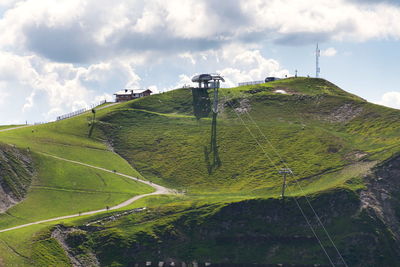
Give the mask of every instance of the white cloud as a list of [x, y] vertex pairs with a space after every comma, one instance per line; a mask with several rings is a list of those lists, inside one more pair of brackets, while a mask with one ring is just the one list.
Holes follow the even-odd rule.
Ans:
[[[235, 87], [239, 82], [250, 81], [263, 80], [268, 76], [283, 77], [290, 74], [288, 70], [282, 68], [276, 60], [264, 57], [259, 50], [254, 48], [254, 46], [245, 46], [238, 44], [232, 44], [230, 45], [218, 50], [212, 50], [198, 53], [188, 54], [185, 58], [190, 58], [195, 61], [199, 69], [203, 69], [203, 72], [214, 73], [218, 73], [223, 76], [226, 82], [221, 85], [223, 87]], [[185, 85], [194, 85], [191, 81], [191, 79], [188, 74], [183, 74], [179, 76], [179, 81], [176, 87], [181, 87]]]
[[4, 7], [8, 7], [15, 3], [17, 1], [15, 0], [0, 0], [0, 8]]
[[191, 64], [195, 65], [196, 64], [196, 60], [194, 58], [190, 53], [186, 52], [187, 53], [183, 53], [178, 56], [181, 58], [186, 59], [190, 61], [191, 63]]
[[161, 92], [160, 91], [157, 87], [156, 85], [150, 85], [152, 86], [148, 86], [147, 89], [151, 90], [153, 94], [157, 94]]
[[[23, 0], [0, 0], [0, 98], [3, 103], [0, 107], [0, 122], [31, 119], [40, 115], [43, 120], [52, 119], [56, 113], [66, 112], [104, 97], [110, 99], [113, 92], [125, 87], [141, 87], [140, 69], [146, 78], [147, 70], [159, 68], [160, 77], [152, 77], [150, 83], [155, 91], [162, 91], [164, 87], [173, 88], [191, 83], [190, 77], [195, 71], [210, 72], [220, 72], [227, 80], [224, 86], [234, 86], [241, 81], [261, 80], [268, 76], [282, 77], [290, 73], [276, 61], [261, 53], [261, 49], [257, 44], [266, 39], [291, 45], [306, 44], [331, 40], [344, 40], [363, 41], [373, 39], [400, 38], [400, 7], [380, 2], [361, 5], [354, 0], [307, 0], [303, 1], [283, 0], [234, 0], [226, 1], [204, 0], [142, 0], [138, 1], [118, 0], [113, 1], [99, 0]], [[332, 46], [321, 53], [325, 56], [333, 56], [338, 52]], [[157, 79], [170, 79], [165, 86], [155, 85]], [[168, 77], [184, 72], [176, 83]], [[384, 95], [383, 101], [396, 103], [391, 95], [387, 100]], [[173, 69], [174, 61], [183, 65]]]
[[123, 62], [116, 60], [89, 65], [88, 67], [77, 67], [72, 64], [60, 63], [53, 63], [36, 56], [19, 56], [8, 53], [0, 52], [0, 98], [3, 102], [0, 108], [0, 120], [2, 123], [7, 121], [16, 120], [23, 122], [27, 119], [32, 122], [34, 120], [53, 120], [56, 115], [60, 115], [89, 105], [105, 99], [109, 101], [113, 99], [112, 93], [123, 87], [133, 86], [134, 87], [138, 86], [140, 79], [128, 62]]
[[2, 82], [0, 82], [0, 105], [4, 105], [7, 101], [7, 99], [10, 95], [6, 88], [6, 83]]
[[332, 57], [336, 55], [337, 54], [337, 50], [335, 48], [331, 47], [324, 50], [321, 50], [321, 56], [330, 57]]
[[400, 92], [397, 92], [394, 91], [390, 92], [384, 93], [381, 99], [377, 104], [378, 104], [394, 108], [400, 109]]
[[400, 38], [400, 25], [397, 20], [400, 15], [400, 7], [383, 3], [364, 5], [342, 0], [309, 0], [303, 1], [281, 0], [233, 0], [228, 4], [211, 0], [172, 0], [168, 1], [158, 0], [139, 1], [117, 0], [113, 1], [97, 0], [80, 1], [76, 0], [26, 0], [10, 5], [0, 21], [1, 40], [0, 47], [38, 53], [52, 60], [67, 62], [89, 62], [118, 57], [127, 53], [139, 55], [144, 51], [167, 51], [179, 54], [191, 51], [205, 51], [211, 48], [217, 49], [224, 45], [239, 41], [250, 43], [267, 38], [287, 44], [310, 43], [329, 40], [348, 40], [359, 41], [381, 38]]
[[195, 86], [195, 84], [191, 82], [191, 77], [185, 74], [180, 74], [179, 77], [179, 81], [175, 84], [174, 85], [169, 87], [162, 91], [167, 91], [188, 86]]
[[246, 48], [242, 46], [235, 45], [231, 45], [222, 50], [219, 57], [227, 67], [217, 71], [224, 76], [226, 82], [223, 87], [237, 86], [239, 82], [249, 81], [264, 80], [268, 76], [284, 77], [284, 76], [289, 74], [288, 70], [283, 69], [277, 61], [273, 59], [269, 59], [264, 57], [259, 50], [256, 49]]

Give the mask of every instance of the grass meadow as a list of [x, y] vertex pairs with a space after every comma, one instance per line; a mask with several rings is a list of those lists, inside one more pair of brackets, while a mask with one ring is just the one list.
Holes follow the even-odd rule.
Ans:
[[[204, 209], [206, 214], [217, 213], [220, 208], [231, 203], [248, 200], [267, 199], [273, 202], [281, 197], [282, 181], [281, 168], [290, 167], [294, 174], [287, 177], [286, 197], [301, 197], [306, 195], [315, 198], [343, 190], [354, 193], [366, 187], [363, 178], [373, 167], [399, 151], [400, 124], [396, 110], [368, 103], [359, 97], [347, 93], [325, 80], [317, 79], [298, 78], [284, 80], [258, 85], [219, 89], [219, 114], [215, 118], [208, 109], [213, 101], [212, 93], [203, 108], [201, 116], [194, 113], [195, 100], [190, 89], [180, 89], [112, 106], [96, 112], [96, 122], [92, 121], [91, 112], [66, 120], [8, 131], [0, 132], [0, 142], [14, 145], [21, 149], [29, 150], [34, 160], [37, 173], [26, 199], [0, 216], [0, 229], [32, 221], [112, 206], [135, 195], [151, 192], [151, 187], [108, 173], [52, 158], [48, 154], [105, 168], [149, 180], [185, 192], [179, 195], [147, 197], [119, 210], [63, 221], [68, 225], [79, 225], [112, 213], [144, 206], [154, 211], [160, 211], [161, 224], [167, 227], [168, 222], [179, 218], [177, 214]], [[60, 258], [60, 266], [69, 264], [59, 247], [46, 233], [55, 222], [48, 225], [40, 225], [0, 234], [0, 251], [5, 265], [14, 262], [26, 265], [33, 259], [38, 263], [54, 264]], [[152, 221], [141, 224], [132, 216], [111, 226], [108, 232], [124, 239], [128, 234], [145, 232], [152, 237], [155, 225]], [[195, 220], [202, 221], [201, 213]], [[42, 232], [43, 237], [34, 239]], [[286, 94], [276, 92], [282, 89]]]

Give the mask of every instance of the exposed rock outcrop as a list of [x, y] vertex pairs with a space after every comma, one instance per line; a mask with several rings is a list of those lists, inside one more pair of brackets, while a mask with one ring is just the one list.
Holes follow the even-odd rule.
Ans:
[[24, 199], [35, 173], [32, 160], [28, 152], [22, 151], [14, 147], [8, 145], [0, 144], [0, 212], [3, 212]]
[[91, 267], [100, 266], [100, 265], [96, 257], [93, 253], [86, 251], [81, 251], [80, 249], [74, 248], [69, 247], [80, 243], [86, 241], [86, 232], [82, 230], [75, 228], [66, 228], [59, 225], [52, 231], [51, 237], [56, 239], [59, 244], [63, 249], [66, 253], [71, 262], [73, 267]]
[[390, 230], [393, 234], [397, 244], [400, 253], [400, 229], [399, 227], [400, 223], [400, 194], [399, 196], [400, 188], [400, 155], [396, 155], [377, 166], [371, 174], [366, 177], [367, 185], [367, 189], [361, 192], [360, 196], [361, 198], [361, 208], [374, 213]]
[[346, 103], [335, 110], [328, 116], [328, 120], [332, 122], [347, 122], [355, 118], [362, 113], [363, 109], [361, 106], [353, 105], [355, 104]]

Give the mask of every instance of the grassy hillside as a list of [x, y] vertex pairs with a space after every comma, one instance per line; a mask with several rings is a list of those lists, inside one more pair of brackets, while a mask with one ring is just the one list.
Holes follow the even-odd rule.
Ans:
[[[256, 199], [230, 203], [217, 203], [208, 205], [189, 203], [184, 201], [164, 203], [161, 208], [146, 202], [149, 212], [125, 216], [116, 221], [110, 221], [90, 227], [72, 227], [68, 229], [79, 230], [79, 236], [68, 234], [69, 246], [79, 254], [95, 253], [103, 266], [130, 266], [147, 261], [157, 262], [161, 260], [190, 263], [196, 261], [201, 263], [208, 262], [222, 264], [214, 266], [250, 266], [255, 262], [275, 265], [280, 264], [298, 266], [329, 266], [329, 262], [305, 220], [293, 198], [288, 198], [284, 205], [278, 199]], [[398, 252], [390, 232], [374, 217], [364, 211], [360, 213], [358, 198], [354, 192], [349, 190], [335, 190], [323, 195], [309, 199], [322, 219], [327, 230], [333, 238], [348, 266], [396, 266]], [[321, 227], [316, 227], [316, 232], [335, 265], [342, 267], [343, 263]], [[313, 225], [319, 225], [303, 196], [296, 199]]]
[[[24, 151], [29, 151], [32, 157], [32, 162], [36, 171], [36, 176], [27, 190], [27, 194], [24, 200], [0, 215], [0, 229], [6, 228], [40, 220], [46, 219], [114, 206], [136, 195], [152, 192], [153, 189], [141, 183], [113, 174], [57, 159], [51, 156], [56, 156], [85, 163], [134, 176], [141, 177], [139, 173], [135, 170], [123, 159], [112, 151], [108, 144], [94, 137], [89, 137], [91, 114], [87, 113], [77, 117], [62, 121], [46, 124], [27, 127], [8, 131], [0, 132], [0, 142], [11, 144]], [[1, 233], [0, 240], [8, 239], [8, 241], [0, 242], [0, 258], [4, 264], [10, 264], [14, 262], [31, 265], [33, 252], [29, 249], [34, 231], [21, 229], [13, 232]], [[22, 164], [15, 164], [14, 171]], [[20, 235], [26, 230], [30, 234]], [[43, 224], [39, 229], [49, 227]], [[2, 170], [0, 176], [7, 174]], [[18, 247], [15, 251], [9, 247]], [[6, 156], [10, 162], [13, 158]], [[18, 251], [26, 251], [20, 255]], [[23, 254], [27, 254], [28, 262]], [[39, 228], [29, 227], [33, 229]]]
[[[27, 199], [22, 203], [9, 211], [8, 215], [3, 214], [0, 220], [0, 226], [9, 226], [21, 223], [21, 221], [16, 221], [15, 217], [22, 217], [24, 222], [34, 221], [38, 219], [42, 219], [100, 208], [117, 204], [136, 194], [151, 192], [152, 190], [142, 184], [126, 178], [55, 159], [46, 155], [53, 155], [72, 160], [82, 162], [136, 176], [140, 175], [117, 155], [110, 150], [104, 142], [88, 137], [89, 128], [87, 121], [89, 114], [62, 121], [8, 131], [0, 133], [0, 141], [15, 145], [20, 148], [29, 149], [34, 155], [34, 161], [38, 170], [38, 176], [32, 187]], [[39, 213], [37, 208], [42, 209]]]
[[[300, 78], [283, 80], [261, 85], [232, 88], [220, 90], [220, 113], [214, 122], [216, 129], [213, 135], [211, 112], [207, 117], [197, 120], [193, 111], [192, 92], [188, 89], [182, 89], [133, 101], [102, 117], [99, 125], [117, 152], [121, 155], [145, 176], [156, 181], [194, 193], [235, 193], [278, 197], [282, 178], [278, 171], [288, 164], [295, 174], [289, 181], [289, 185], [299, 182], [307, 193], [317, 192], [336, 187], [345, 187], [355, 190], [363, 187], [359, 178], [375, 164], [375, 160], [383, 160], [399, 149], [398, 138], [399, 133], [398, 111], [368, 103], [361, 99], [345, 92], [325, 80]], [[290, 190], [290, 194], [295, 195], [304, 194], [294, 185]], [[287, 94], [276, 93], [275, 90], [286, 90]], [[214, 141], [217, 149], [211, 148]]]
[[[165, 214], [156, 209], [153, 216], [161, 219], [156, 222], [143, 223], [139, 221], [130, 226], [122, 221], [102, 230], [89, 231], [88, 238], [94, 242], [90, 246], [105, 263], [128, 264], [121, 255], [135, 251], [133, 260], [177, 258], [211, 260], [219, 262], [242, 263], [252, 259], [260, 263], [329, 264], [315, 237], [310, 237], [309, 227], [296, 229], [293, 225], [305, 222], [304, 218], [286, 217], [292, 214], [293, 197], [309, 196], [313, 198], [312, 207], [327, 220], [326, 226], [349, 263], [359, 266], [369, 263], [392, 264], [398, 256], [396, 239], [387, 225], [386, 217], [381, 218], [367, 208], [364, 213], [359, 213], [359, 206], [366, 205], [359, 194], [369, 188], [370, 184], [366, 178], [373, 168], [399, 152], [399, 111], [369, 103], [359, 97], [349, 94], [325, 80], [317, 79], [297, 78], [278, 81], [260, 85], [220, 89], [218, 118], [213, 117], [209, 107], [213, 100], [212, 95], [194, 99], [191, 89], [181, 89], [129, 102], [101, 117], [98, 126], [118, 153], [147, 178], [187, 192], [185, 203], [189, 206], [183, 209], [191, 213], [189, 217], [181, 218], [181, 200], [167, 205]], [[258, 208], [266, 209], [267, 218], [283, 207], [272, 199], [280, 197], [283, 177], [277, 172], [282, 168], [289, 166], [295, 174], [288, 177], [287, 195], [291, 204], [285, 205], [281, 218], [262, 227], [252, 220], [243, 218], [234, 228], [215, 234], [219, 225], [224, 225], [239, 214], [222, 213], [219, 205], [233, 207], [239, 201], [245, 210], [250, 210], [248, 217], [254, 216]], [[314, 224], [317, 233], [328, 248], [328, 252], [339, 265], [341, 260], [317, 220]], [[300, 205], [312, 221], [316, 219], [307, 201], [300, 200]], [[340, 191], [352, 201], [331, 206], [327, 214], [325, 204], [340, 201]], [[266, 199], [256, 207], [244, 199]], [[264, 241], [245, 243], [259, 235], [268, 236]], [[124, 245], [116, 247], [103, 245], [116, 239]], [[358, 247], [368, 239], [376, 240], [369, 247]], [[384, 263], [379, 258], [371, 255], [386, 255], [388, 261]], [[160, 250], [159, 241], [165, 254], [156, 256], [155, 251]], [[233, 237], [240, 240], [225, 242], [219, 240]], [[209, 223], [210, 216], [219, 218], [213, 224]], [[271, 258], [261, 258], [269, 250]], [[274, 229], [281, 234], [273, 235], [269, 229]], [[342, 209], [343, 205], [349, 205], [348, 213]], [[236, 243], [237, 248], [230, 248], [230, 242]], [[288, 224], [278, 225], [288, 219]], [[137, 247], [143, 241], [146, 245]]]
[[[27, 260], [14, 255], [8, 245], [0, 245], [0, 252], [8, 251], [3, 261], [9, 262], [16, 257], [25, 264], [50, 265], [68, 265], [73, 260], [91, 260], [95, 257], [105, 266], [127, 266], [148, 260], [209, 261], [227, 265], [254, 262], [266, 264], [317, 264], [328, 265], [329, 261], [319, 243], [325, 248], [335, 264], [342, 264], [341, 255], [350, 266], [389, 266], [395, 264], [399, 256], [400, 233], [395, 227], [399, 222], [400, 188], [395, 179], [400, 172], [399, 111], [369, 103], [322, 79], [292, 78], [263, 84], [219, 89], [219, 116], [212, 115], [213, 93], [202, 90], [180, 89], [131, 101], [98, 111], [94, 123], [90, 113], [69, 120], [0, 133], [0, 141], [31, 150], [39, 172], [38, 181], [34, 182], [26, 201], [10, 210], [11, 216], [0, 217], [0, 227], [20, 224], [16, 217], [28, 220], [91, 209], [120, 201], [129, 195], [142, 193], [150, 190], [129, 181], [51, 158], [49, 154], [131, 174], [184, 191], [185, 195], [149, 197], [120, 210], [64, 222], [62, 226], [50, 226], [23, 232], [16, 231], [14, 235], [35, 244], [32, 250], [13, 240], [13, 233], [0, 234], [7, 243], [25, 253]], [[285, 201], [280, 200], [282, 177], [278, 170], [288, 167], [292, 168], [293, 174], [288, 176]], [[147, 211], [130, 213], [133, 208], [147, 206]], [[60, 246], [60, 238], [65, 241], [64, 248]], [[326, 236], [321, 220], [330, 235]], [[342, 254], [338, 254], [330, 238]], [[32, 209], [41, 206], [36, 214]]]
[[0, 125], [0, 130], [3, 130], [16, 127], [20, 126], [22, 125]]

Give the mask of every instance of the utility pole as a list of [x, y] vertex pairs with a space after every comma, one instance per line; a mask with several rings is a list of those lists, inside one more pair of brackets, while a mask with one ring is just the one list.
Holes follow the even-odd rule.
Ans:
[[282, 192], [281, 197], [282, 195], [282, 199], [284, 199], [284, 195], [286, 186], [286, 178], [287, 174], [292, 174], [292, 172], [290, 168], [283, 168], [278, 172], [281, 174], [283, 174], [283, 179]]
[[318, 43], [317, 42], [316, 51], [316, 78], [319, 78], [320, 70], [319, 63], [320, 51]]

